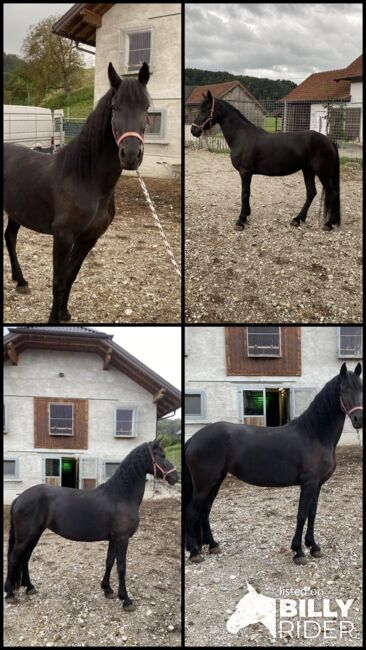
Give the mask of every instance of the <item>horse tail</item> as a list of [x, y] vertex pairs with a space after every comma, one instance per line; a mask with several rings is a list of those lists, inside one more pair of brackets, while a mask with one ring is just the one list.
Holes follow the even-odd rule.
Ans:
[[335, 157], [331, 176], [328, 184], [325, 188], [324, 207], [324, 212], [326, 225], [331, 226], [335, 225], [339, 226], [341, 222], [340, 193], [340, 168], [338, 147], [336, 143], [332, 141], [335, 153]]
[[[186, 507], [191, 501], [193, 492], [193, 485], [192, 478], [190, 473], [186, 462], [184, 457], [184, 502]], [[186, 451], [189, 445], [190, 441], [189, 439], [185, 444], [185, 451]]]

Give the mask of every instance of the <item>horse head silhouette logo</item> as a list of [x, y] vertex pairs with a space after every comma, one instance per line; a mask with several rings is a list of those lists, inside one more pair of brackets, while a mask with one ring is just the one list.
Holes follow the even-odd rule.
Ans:
[[249, 625], [259, 622], [265, 625], [274, 638], [276, 635], [276, 599], [257, 593], [255, 589], [247, 582], [248, 593], [240, 600], [236, 606], [235, 611], [228, 620], [226, 625], [228, 632], [235, 634], [241, 629]]

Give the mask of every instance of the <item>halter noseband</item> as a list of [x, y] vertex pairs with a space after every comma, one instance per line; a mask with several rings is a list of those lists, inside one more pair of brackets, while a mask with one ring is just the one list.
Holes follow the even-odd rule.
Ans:
[[340, 398], [340, 403], [342, 411], [347, 415], [350, 416], [351, 413], [358, 410], [363, 410], [363, 406], [356, 406], [348, 410], [347, 409], [342, 401], [341, 396]]
[[166, 471], [158, 464], [154, 458], [154, 456], [151, 448], [149, 444], [149, 449], [153, 464], [154, 479], [156, 479], [156, 469], [158, 468], [161, 472], [163, 475], [163, 481], [165, 481], [167, 475], [176, 470], [177, 469], [173, 466], [171, 470]]
[[212, 122], [214, 110], [215, 103], [215, 99], [213, 96], [213, 99], [210, 113], [208, 117], [201, 125], [199, 125], [193, 122], [192, 125], [193, 126], [200, 129], [203, 133], [204, 129], [204, 126], [209, 122], [211, 122], [209, 128], [212, 128]]
[[[142, 150], [144, 146], [144, 138], [137, 132], [131, 131], [125, 132], [121, 135], [118, 138], [117, 134], [114, 129], [112, 120], [111, 119], [112, 132], [116, 142], [118, 148], [122, 141], [128, 137], [136, 137], [142, 144]], [[148, 126], [151, 126], [152, 122], [151, 116], [147, 116], [146, 121]]]

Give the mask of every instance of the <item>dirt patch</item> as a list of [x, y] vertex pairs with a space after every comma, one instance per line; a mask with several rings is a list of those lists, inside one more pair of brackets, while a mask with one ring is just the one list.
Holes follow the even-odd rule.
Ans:
[[[215, 539], [221, 543], [221, 555], [205, 555], [205, 561], [198, 565], [186, 563], [185, 599], [186, 613], [186, 646], [193, 646], [323, 646], [362, 646], [362, 450], [357, 446], [341, 447], [337, 453], [337, 468], [333, 476], [322, 488], [315, 527], [315, 538], [322, 547], [325, 556], [320, 559], [308, 559], [306, 566], [295, 566], [289, 546], [295, 530], [299, 488], [260, 488], [248, 485], [230, 476], [224, 482], [212, 509], [211, 522]], [[303, 589], [307, 587], [315, 590], [313, 598], [318, 609], [323, 605], [323, 598], [328, 598], [332, 607], [336, 598], [344, 600], [353, 599], [348, 618], [354, 625], [353, 638], [347, 636], [325, 641], [322, 633], [318, 638], [306, 639], [301, 632], [299, 638], [287, 636], [274, 639], [268, 630], [260, 623], [246, 627], [234, 635], [226, 631], [226, 623], [238, 602], [248, 591], [247, 582], [264, 595], [273, 598], [285, 598], [281, 589]], [[301, 621], [297, 616], [292, 621]]]
[[217, 154], [202, 150], [188, 150], [185, 157], [185, 213], [186, 269], [185, 298], [187, 322], [332, 322], [357, 323], [362, 321], [361, 293], [362, 279], [362, 173], [359, 165], [349, 164], [341, 166], [341, 185], [342, 227], [329, 232], [322, 231], [323, 222], [319, 215], [321, 186], [317, 181], [317, 195], [310, 209], [306, 223], [297, 228], [290, 226], [290, 221], [299, 211], [305, 200], [305, 189], [302, 172], [286, 177], [253, 176], [251, 191], [251, 214], [248, 225], [240, 232], [234, 228], [241, 206], [241, 185], [239, 173], [232, 167], [229, 155]]
[[[71, 292], [70, 309], [73, 323], [143, 323], [180, 323], [180, 280], [173, 267], [137, 179], [122, 176], [116, 187], [116, 216], [112, 224], [87, 257]], [[12, 281], [8, 253], [4, 250], [4, 318], [6, 323], [34, 323], [47, 322], [52, 299], [52, 237], [21, 228], [19, 232], [17, 249], [21, 266], [31, 288], [31, 295], [18, 294]], [[181, 232], [180, 225], [181, 203], [180, 181], [156, 179], [146, 179], [146, 184], [176, 260], [180, 266]]]
[[[180, 498], [174, 498], [144, 501], [140, 509], [140, 526], [130, 542], [127, 557], [126, 585], [130, 596], [136, 604], [136, 612], [124, 612], [119, 600], [107, 600], [104, 596], [100, 584], [104, 572], [107, 549], [107, 542], [83, 543], [68, 541], [46, 530], [32, 556], [30, 564], [30, 575], [38, 593], [27, 597], [22, 588], [19, 593], [20, 605], [6, 605], [4, 619], [4, 645], [13, 647], [26, 646], [73, 646], [77, 647], [116, 646], [181, 646], [181, 529]], [[111, 577], [111, 585], [115, 592], [118, 588], [117, 572], [114, 567]]]

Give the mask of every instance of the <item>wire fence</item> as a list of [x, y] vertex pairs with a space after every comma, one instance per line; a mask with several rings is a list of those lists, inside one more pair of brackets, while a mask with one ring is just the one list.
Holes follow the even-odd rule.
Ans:
[[[362, 122], [362, 103], [330, 102], [314, 103], [310, 101], [292, 102], [284, 102], [269, 100], [260, 102], [247, 100], [242, 101], [236, 99], [230, 102], [236, 108], [252, 123], [270, 133], [314, 130], [330, 137], [337, 142], [341, 157], [362, 159], [362, 143], [363, 139]], [[219, 125], [215, 125], [205, 137], [195, 138], [191, 133], [191, 125], [199, 115], [199, 104], [188, 103], [185, 107], [185, 145], [197, 148], [206, 148], [217, 151], [229, 152], [229, 149]]]

